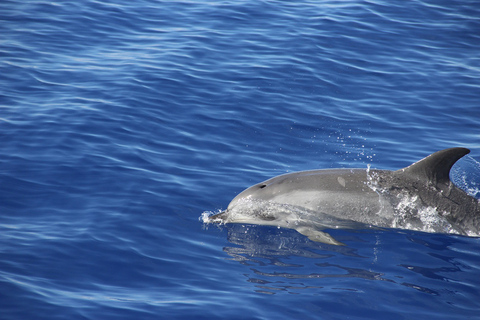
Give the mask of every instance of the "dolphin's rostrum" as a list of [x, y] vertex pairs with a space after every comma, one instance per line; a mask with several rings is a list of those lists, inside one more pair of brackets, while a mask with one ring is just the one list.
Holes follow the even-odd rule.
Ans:
[[342, 244], [321, 230], [331, 228], [359, 228], [368, 226], [410, 229], [432, 232], [452, 233], [471, 236], [480, 236], [480, 202], [453, 184], [448, 176], [454, 163], [471, 151], [465, 148], [453, 148], [439, 151], [403, 169], [395, 171], [367, 169], [342, 169], [305, 171], [281, 175], [252, 186], [239, 194], [232, 200], [225, 211], [209, 217], [204, 217], [204, 222], [237, 223], [248, 223], [262, 225], [269, 225], [294, 229], [314, 241], [340, 245]]

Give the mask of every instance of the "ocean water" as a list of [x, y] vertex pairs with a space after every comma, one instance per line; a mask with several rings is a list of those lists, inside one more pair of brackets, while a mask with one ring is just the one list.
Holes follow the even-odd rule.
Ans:
[[434, 1], [208, 1], [30, 1], [2, 0], [0, 8], [0, 319], [480, 319], [480, 238], [402, 230], [331, 230], [331, 234], [347, 246], [337, 247], [313, 242], [293, 230], [251, 225], [206, 226], [199, 219], [202, 213], [223, 210], [234, 196], [248, 186], [285, 172], [325, 168], [363, 168], [400, 169], [440, 149], [457, 146], [470, 148], [472, 153], [454, 167], [453, 180], [477, 197], [480, 183], [480, 5], [474, 0]]

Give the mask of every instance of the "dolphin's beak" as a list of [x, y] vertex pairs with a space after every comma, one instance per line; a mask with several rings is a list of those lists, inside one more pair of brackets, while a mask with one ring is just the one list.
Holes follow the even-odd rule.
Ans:
[[213, 222], [224, 222], [227, 218], [227, 210], [226, 210], [219, 213], [209, 217], [209, 221], [210, 220]]

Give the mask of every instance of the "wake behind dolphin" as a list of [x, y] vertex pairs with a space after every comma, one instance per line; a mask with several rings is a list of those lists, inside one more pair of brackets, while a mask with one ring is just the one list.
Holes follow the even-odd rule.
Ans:
[[294, 229], [314, 241], [338, 245], [342, 244], [321, 230], [335, 228], [352, 228], [377, 227], [398, 228], [433, 232], [450, 233], [471, 236], [480, 236], [480, 205], [479, 201], [454, 185], [449, 178], [450, 169], [458, 160], [471, 151], [465, 148], [453, 148], [439, 151], [405, 168], [396, 171], [367, 169], [342, 169], [305, 171], [281, 175], [252, 186], [239, 194], [229, 204], [227, 210], [212, 216], [202, 216], [205, 223], [244, 223], [275, 226]]

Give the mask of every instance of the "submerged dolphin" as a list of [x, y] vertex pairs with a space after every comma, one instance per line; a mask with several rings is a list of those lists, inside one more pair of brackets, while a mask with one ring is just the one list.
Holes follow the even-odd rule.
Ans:
[[204, 217], [204, 222], [237, 223], [247, 223], [282, 227], [294, 229], [314, 241], [339, 245], [343, 244], [320, 230], [328, 228], [356, 228], [368, 226], [388, 227], [476, 236], [480, 236], [480, 205], [479, 201], [454, 185], [449, 178], [449, 173], [454, 163], [471, 151], [465, 148], [452, 148], [437, 152], [407, 167], [397, 171], [366, 169], [342, 169], [305, 171], [281, 175], [252, 186], [239, 194], [232, 200], [225, 211], [209, 217]]

